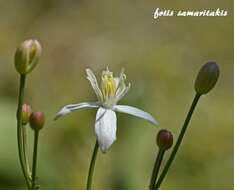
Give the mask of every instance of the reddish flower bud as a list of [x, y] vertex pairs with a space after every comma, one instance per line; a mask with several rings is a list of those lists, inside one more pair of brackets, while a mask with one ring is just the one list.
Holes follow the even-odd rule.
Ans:
[[157, 144], [159, 147], [160, 148], [166, 150], [170, 148], [171, 148], [171, 147], [173, 144], [173, 136], [171, 132], [165, 129], [163, 129], [159, 131], [157, 137]]
[[30, 120], [29, 120], [31, 128], [34, 130], [38, 131], [42, 129], [44, 125], [45, 121], [45, 116], [43, 112], [33, 112], [30, 116]]
[[23, 104], [22, 107], [22, 124], [25, 125], [29, 122], [29, 119], [32, 112], [30, 105], [26, 104]]
[[201, 95], [204, 94], [208, 93], [215, 85], [218, 79], [219, 75], [219, 66], [214, 62], [209, 62], [204, 65], [203, 66], [200, 70], [197, 76], [195, 83], [195, 89], [197, 93]]

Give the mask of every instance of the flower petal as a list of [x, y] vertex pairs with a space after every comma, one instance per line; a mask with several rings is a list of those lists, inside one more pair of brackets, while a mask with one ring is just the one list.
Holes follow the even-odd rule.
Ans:
[[115, 111], [116, 111], [129, 114], [135, 116], [146, 120], [150, 122], [155, 125], [158, 125], [158, 122], [154, 119], [152, 115], [142, 110], [131, 106], [123, 105], [115, 105], [113, 109]]
[[106, 153], [116, 139], [116, 129], [117, 121], [115, 112], [109, 109], [105, 109], [101, 107], [100, 107], [97, 112], [96, 116], [95, 131], [100, 148], [103, 153]]
[[86, 68], [87, 78], [90, 82], [91, 85], [94, 90], [96, 95], [97, 95], [98, 100], [101, 101], [103, 100], [103, 96], [98, 84], [96, 77], [92, 71], [92, 70], [88, 68], [87, 70]]
[[117, 100], [118, 101], [124, 97], [129, 90], [130, 88], [130, 83], [128, 83], [127, 87], [125, 83], [126, 77], [125, 73], [124, 75], [124, 71], [122, 68], [122, 70], [119, 77], [114, 80], [116, 80], [118, 85], [117, 86], [116, 94]]
[[117, 101], [118, 101], [124, 97], [128, 92], [131, 86], [131, 85], [129, 82], [127, 87], [126, 85], [125, 87], [117, 96]]
[[115, 77], [116, 84], [117, 88], [117, 90], [120, 89], [125, 85], [124, 80], [126, 79], [126, 75], [124, 73], [124, 69], [121, 69], [121, 71], [119, 75], [119, 77]]
[[72, 104], [64, 106], [57, 114], [56, 114], [54, 119], [56, 120], [61, 117], [67, 114], [80, 109], [89, 108], [95, 108], [99, 107], [99, 103], [97, 102], [82, 102], [84, 103]]

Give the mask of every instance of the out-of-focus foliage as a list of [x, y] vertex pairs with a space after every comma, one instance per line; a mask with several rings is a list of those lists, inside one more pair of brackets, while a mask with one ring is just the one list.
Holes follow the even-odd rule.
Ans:
[[[209, 190], [234, 190], [233, 178], [234, 174], [234, 105], [233, 48], [234, 20], [232, 12], [234, 7], [233, 1], [211, 1], [158, 1], [102, 0], [98, 1], [84, 0], [39, 0], [35, 1], [23, 0], [0, 0], [0, 104], [0, 189], [9, 190], [22, 190], [26, 188], [20, 168], [17, 153], [15, 112], [18, 87], [18, 75], [14, 68], [13, 58], [17, 45], [25, 39], [35, 37], [42, 43], [43, 49], [42, 58], [36, 69], [28, 75], [26, 93], [26, 103], [31, 104], [34, 111], [40, 110], [46, 113], [47, 123], [41, 134], [39, 149], [38, 172], [42, 190], [67, 190], [84, 189], [91, 155], [95, 140], [94, 129], [95, 110], [80, 111], [54, 122], [53, 117], [60, 107], [68, 103], [96, 99], [85, 76], [85, 68], [89, 67], [97, 73], [107, 66], [117, 73], [123, 66], [132, 87], [128, 95], [121, 102], [137, 106], [153, 114], [160, 123], [160, 127], [171, 129], [176, 139], [184, 118], [194, 94], [193, 85], [197, 73], [202, 64], [209, 60], [215, 60], [220, 65], [221, 71], [220, 79], [215, 89], [200, 101], [178, 155], [161, 189], [186, 190], [204, 189]], [[118, 139], [109, 152], [104, 155], [99, 153], [94, 178], [94, 190], [137, 190], [148, 189], [149, 179], [157, 150], [155, 139], [158, 129], [143, 121], [136, 118], [118, 114]], [[222, 8], [229, 11], [229, 15], [225, 17], [165, 17], [158, 20], [153, 20], [153, 12], [156, 7], [164, 9], [196, 9], [200, 10]]]

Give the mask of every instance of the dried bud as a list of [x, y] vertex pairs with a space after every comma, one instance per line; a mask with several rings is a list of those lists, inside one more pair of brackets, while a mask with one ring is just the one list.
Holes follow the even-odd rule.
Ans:
[[40, 43], [36, 40], [30, 40], [32, 39], [22, 42], [16, 51], [15, 56], [15, 67], [17, 71], [21, 74], [26, 74], [32, 71], [33, 69], [37, 64], [41, 55], [42, 48], [41, 47]]
[[171, 148], [171, 147], [173, 144], [173, 136], [171, 132], [165, 129], [163, 129], [159, 131], [157, 137], [157, 144], [159, 147], [160, 148], [166, 150], [170, 148]]
[[45, 121], [45, 116], [43, 112], [33, 112], [30, 116], [30, 120], [29, 120], [31, 128], [34, 130], [38, 131], [42, 129], [44, 125]]
[[29, 119], [32, 112], [30, 105], [26, 104], [23, 104], [22, 107], [22, 124], [25, 125], [29, 122]]
[[219, 75], [219, 66], [214, 62], [209, 62], [204, 65], [203, 66], [200, 70], [197, 76], [195, 83], [195, 89], [197, 93], [201, 95], [204, 94], [208, 93], [215, 85], [218, 79]]

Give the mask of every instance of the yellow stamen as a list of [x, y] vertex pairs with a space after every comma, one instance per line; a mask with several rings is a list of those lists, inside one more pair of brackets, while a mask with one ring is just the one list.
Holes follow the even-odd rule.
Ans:
[[108, 69], [105, 71], [103, 71], [102, 78], [102, 91], [104, 98], [105, 99], [109, 99], [107, 98], [111, 97], [115, 96], [116, 90], [116, 83], [113, 77], [112, 71], [111, 73]]

